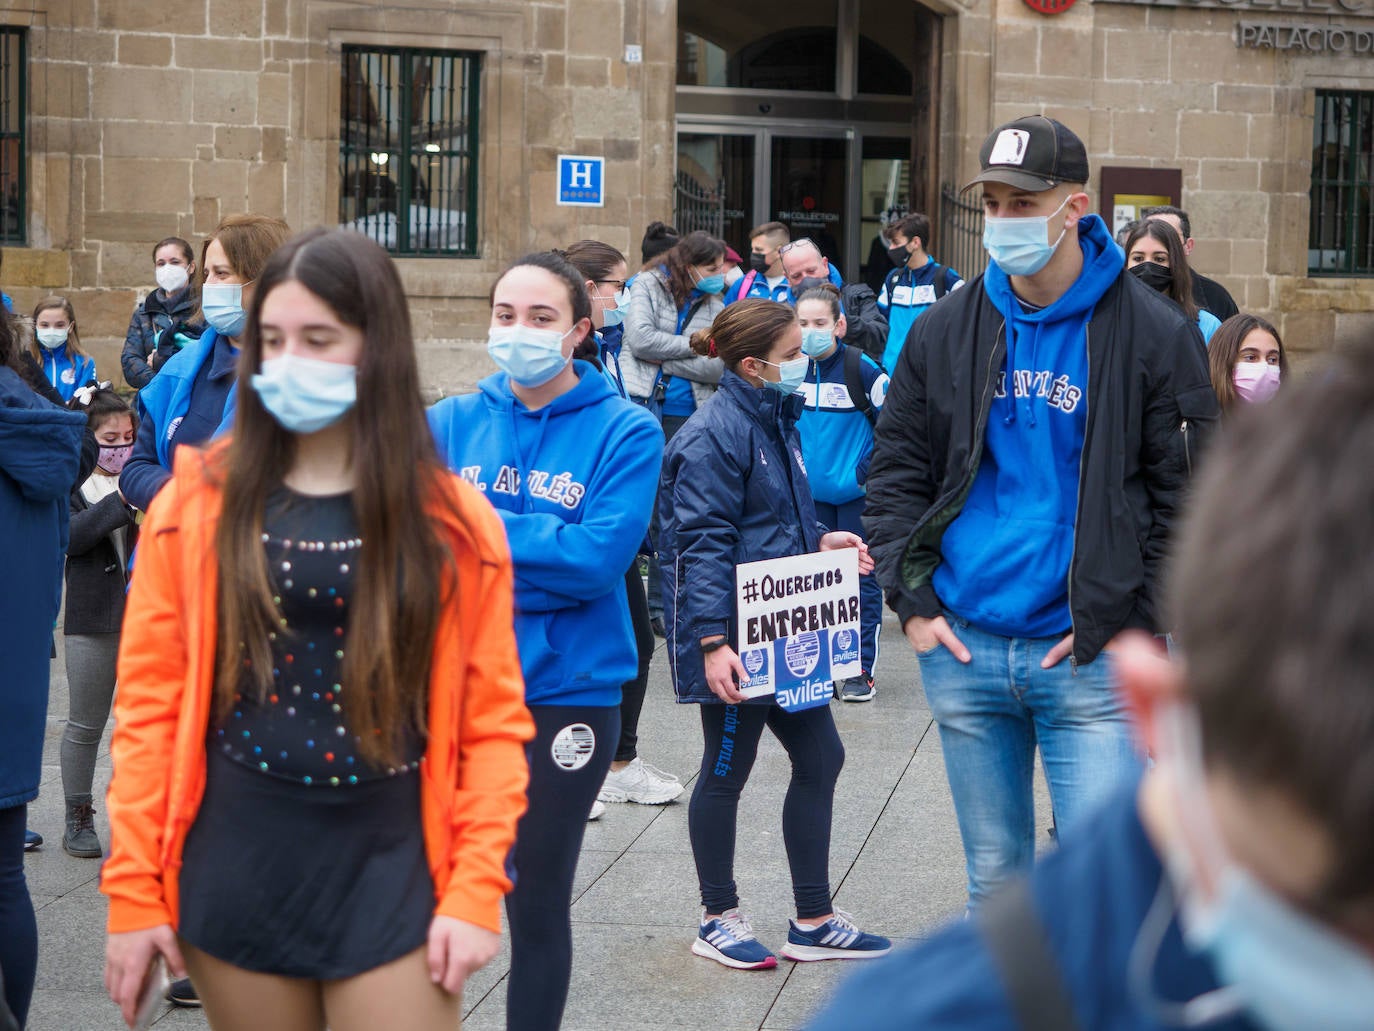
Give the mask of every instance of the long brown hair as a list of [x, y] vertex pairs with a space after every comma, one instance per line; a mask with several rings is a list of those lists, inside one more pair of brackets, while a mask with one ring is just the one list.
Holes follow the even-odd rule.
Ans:
[[1181, 307], [1189, 320], [1195, 322], [1198, 318], [1198, 307], [1193, 296], [1193, 281], [1186, 253], [1177, 233], [1171, 225], [1159, 219], [1144, 219], [1128, 235], [1124, 248], [1129, 269], [1129, 256], [1136, 243], [1143, 238], [1147, 237], [1163, 245], [1168, 255], [1171, 278], [1170, 287], [1164, 294]]
[[1210, 379], [1222, 411], [1227, 412], [1237, 400], [1233, 376], [1243, 341], [1252, 331], [1259, 330], [1272, 336], [1278, 345], [1279, 355], [1280, 383], [1284, 383], [1289, 375], [1287, 353], [1278, 330], [1269, 322], [1253, 314], [1239, 313], [1230, 317], [1217, 328], [1207, 346]]
[[688, 299], [696, 283], [691, 270], [694, 266], [711, 264], [724, 257], [726, 248], [724, 241], [713, 237], [704, 231], [697, 230], [686, 235], [663, 255], [646, 263], [643, 270], [660, 273], [659, 265], [665, 268], [668, 288], [676, 306], [681, 309]]
[[318, 229], [296, 237], [274, 253], [261, 272], [242, 338], [233, 439], [224, 461], [223, 508], [215, 541], [221, 580], [216, 697], [220, 716], [227, 715], [246, 677], [262, 696], [271, 688], [270, 634], [277, 631], [281, 615], [274, 600], [261, 538], [267, 495], [283, 482], [295, 455], [296, 437], [268, 415], [251, 384], [261, 365], [260, 318], [264, 298], [282, 283], [296, 281], [330, 307], [341, 321], [362, 330], [364, 341], [358, 369], [351, 449], [357, 482], [351, 498], [363, 541], [354, 593], [350, 602], [342, 680], [347, 689], [346, 717], [361, 756], [374, 766], [398, 762], [407, 732], [424, 729], [431, 655], [442, 595], [452, 580], [451, 562], [432, 520], [433, 505], [448, 495], [440, 487], [444, 475], [424, 413], [408, 308], [398, 272], [385, 250], [359, 233]]

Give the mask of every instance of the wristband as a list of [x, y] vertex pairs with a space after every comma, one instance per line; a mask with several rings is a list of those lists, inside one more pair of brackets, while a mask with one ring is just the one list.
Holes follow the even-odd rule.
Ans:
[[721, 637], [720, 639], [707, 643], [700, 644], [700, 648], [703, 654], [707, 654], [715, 651], [727, 645], [729, 640], [725, 637]]

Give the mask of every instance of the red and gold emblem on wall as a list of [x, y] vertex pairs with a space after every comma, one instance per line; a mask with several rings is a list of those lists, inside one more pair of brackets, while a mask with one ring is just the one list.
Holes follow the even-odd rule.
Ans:
[[1063, 12], [1072, 6], [1077, 0], [1024, 0], [1027, 5], [1039, 13], [1046, 15], [1055, 15]]

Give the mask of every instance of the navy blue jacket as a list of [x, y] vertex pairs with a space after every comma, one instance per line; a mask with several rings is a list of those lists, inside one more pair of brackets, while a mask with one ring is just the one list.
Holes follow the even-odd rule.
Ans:
[[68, 498], [80, 472], [86, 416], [57, 407], [33, 392], [12, 369], [0, 367], [0, 526], [4, 526], [4, 547], [0, 549], [0, 686], [0, 810], [31, 801], [38, 793], [47, 708], [52, 635], [61, 597], [63, 561], [68, 542]]
[[[1121, 791], [1090, 820], [1080, 823], [1077, 837], [1036, 866], [1030, 877], [1032, 901], [1081, 1028], [1117, 1031], [1165, 1031], [1170, 1027], [1129, 980], [1130, 956], [1165, 875], [1162, 864], [1140, 821], [1134, 785]], [[929, 939], [874, 962], [843, 984], [828, 1006], [807, 1025], [807, 1029], [862, 1028], [866, 1031], [906, 1031], [910, 1029], [959, 1029], [963, 1031], [1006, 1031], [1020, 1026], [976, 920], [960, 920]], [[1186, 947], [1175, 916], [1165, 930], [1151, 965], [1154, 1000], [1187, 1001], [1219, 986], [1209, 960]], [[1256, 1031], [1255, 1025], [1242, 1016], [1208, 1025], [1209, 1031]]]
[[[770, 388], [756, 388], [727, 369], [716, 392], [674, 436], [665, 453], [658, 498], [659, 560], [662, 572], [665, 618], [670, 636], [668, 651], [678, 702], [719, 702], [706, 685], [700, 639], [724, 633], [735, 644], [735, 565], [819, 551], [819, 538], [826, 530], [817, 520], [796, 425], [803, 406], [800, 395], [783, 396]], [[758, 701], [771, 705], [771, 696]]]

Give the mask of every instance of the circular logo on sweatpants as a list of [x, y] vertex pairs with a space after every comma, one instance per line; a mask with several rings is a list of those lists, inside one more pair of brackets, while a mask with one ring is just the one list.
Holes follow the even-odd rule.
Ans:
[[565, 770], [574, 771], [584, 767], [590, 760], [595, 750], [596, 741], [594, 731], [585, 723], [574, 723], [563, 728], [554, 736], [551, 746], [551, 756], [556, 765]]

